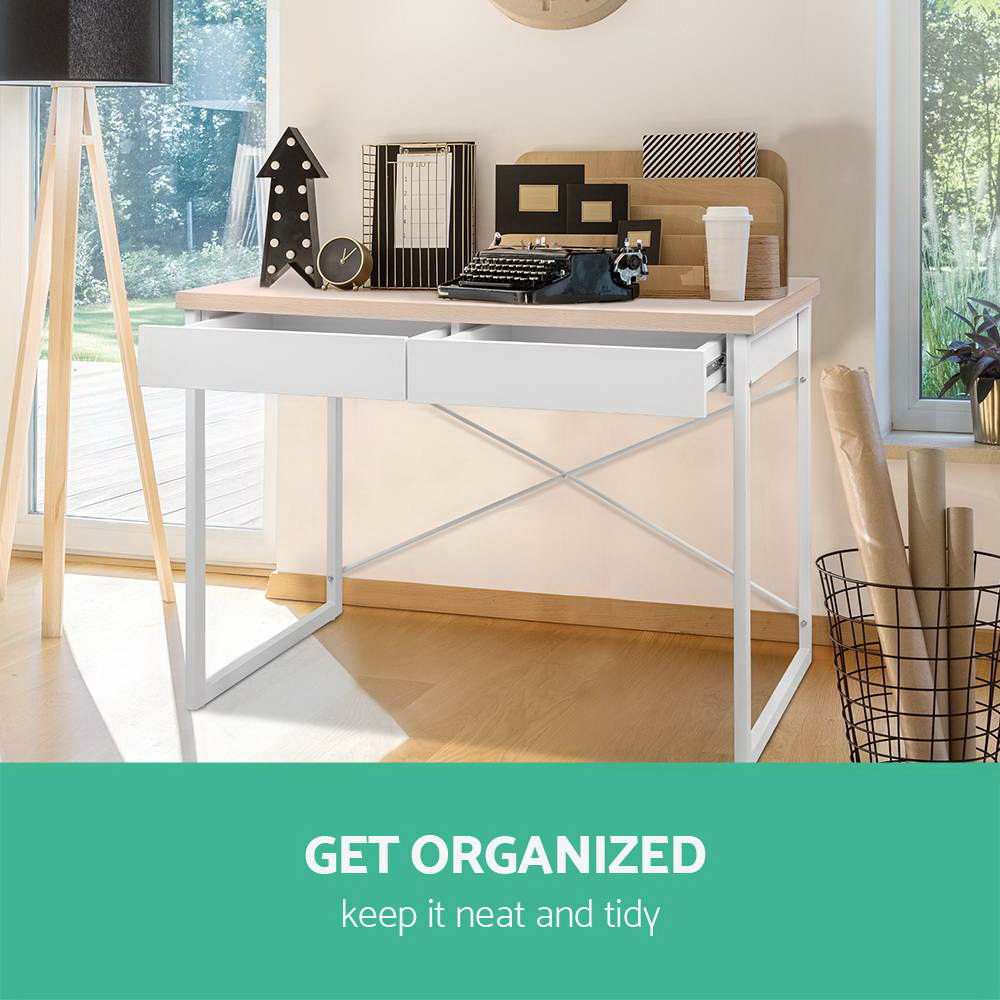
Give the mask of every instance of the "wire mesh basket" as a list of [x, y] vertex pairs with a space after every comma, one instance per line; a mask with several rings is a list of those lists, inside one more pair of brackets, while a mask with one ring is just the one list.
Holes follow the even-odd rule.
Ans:
[[[975, 586], [960, 588], [896, 587], [865, 582], [858, 549], [844, 549], [820, 557], [817, 561], [830, 628], [846, 733], [853, 762], [924, 761], [995, 761], [1000, 760], [1000, 555], [975, 552]], [[918, 626], [899, 624], [913, 619], [912, 611], [919, 603], [921, 614]]]

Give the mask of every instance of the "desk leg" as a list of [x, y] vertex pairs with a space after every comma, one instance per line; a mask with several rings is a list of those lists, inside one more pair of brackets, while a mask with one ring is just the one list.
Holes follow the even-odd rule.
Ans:
[[185, 703], [189, 711], [201, 708], [339, 616], [342, 610], [342, 581], [343, 577], [342, 530], [343, 404], [340, 398], [329, 398], [327, 405], [328, 447], [327, 488], [328, 523], [326, 548], [327, 598], [323, 605], [267, 640], [246, 652], [208, 677], [206, 673], [206, 481], [205, 450], [205, 391], [188, 389], [186, 416], [186, 580]]
[[335, 617], [339, 616], [343, 607], [343, 400], [339, 398], [327, 398], [327, 474], [326, 479], [327, 513], [326, 572], [327, 577], [326, 602]]
[[190, 711], [199, 708], [206, 703], [206, 469], [205, 442], [205, 390], [186, 390], [186, 439], [186, 552], [185, 604], [186, 624], [185, 661], [185, 704]]
[[[736, 731], [736, 759], [757, 760], [767, 745], [812, 661], [811, 545], [810, 468], [811, 426], [810, 338], [811, 334], [811, 309], [807, 307], [798, 314], [798, 366], [796, 382], [796, 541], [797, 593], [793, 608], [798, 620], [798, 645], [795, 655], [780, 678], [750, 731], [750, 743], [746, 758], [740, 756], [740, 725]], [[746, 698], [749, 705], [749, 653], [744, 675], [747, 687]], [[742, 721], [744, 710], [737, 695], [738, 720]], [[737, 689], [740, 682], [741, 673], [738, 655], [736, 661]], [[737, 651], [750, 648], [748, 638], [746, 643], [736, 645]], [[744, 447], [750, 444], [746, 433]], [[746, 528], [749, 534], [749, 516]], [[742, 436], [738, 429], [737, 438]]]
[[733, 335], [730, 339], [730, 376], [734, 402], [733, 415], [733, 713], [734, 759], [737, 763], [754, 761], [751, 745], [752, 720], [751, 707], [751, 621], [750, 612], [751, 590], [750, 565], [751, 519], [750, 486], [750, 427], [751, 407], [749, 361], [750, 337]]
[[797, 444], [798, 560], [798, 589], [799, 651], [810, 663], [812, 656], [813, 626], [812, 593], [811, 470], [811, 329], [812, 307], [808, 306], [798, 316]]

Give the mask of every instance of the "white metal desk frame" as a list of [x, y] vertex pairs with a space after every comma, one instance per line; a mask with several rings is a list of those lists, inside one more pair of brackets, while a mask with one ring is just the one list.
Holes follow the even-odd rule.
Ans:
[[[797, 311], [797, 376], [755, 396], [751, 395], [750, 356], [752, 342], [769, 334], [779, 323], [754, 335], [727, 335], [727, 383], [732, 403], [568, 471], [442, 405], [437, 410], [538, 464], [552, 474], [537, 483], [345, 566], [343, 562], [343, 399], [327, 399], [327, 462], [326, 601], [316, 610], [208, 677], [206, 669], [206, 522], [205, 390], [186, 389], [186, 602], [185, 696], [188, 709], [199, 709], [343, 613], [343, 575], [563, 481], [572, 483], [691, 555], [730, 575], [733, 580], [733, 663], [734, 761], [758, 761], [812, 660], [810, 459], [811, 419], [810, 381], [812, 303]], [[676, 435], [732, 411], [733, 441], [733, 566], [729, 566], [584, 481], [580, 477], [623, 456]], [[750, 421], [752, 404], [795, 387], [797, 398], [796, 490], [797, 522], [797, 595], [793, 603], [754, 583], [751, 578]], [[751, 594], [752, 590], [784, 610], [798, 615], [798, 648], [756, 721], [751, 716]], [[188, 323], [216, 314], [188, 311]], [[452, 324], [453, 333], [470, 324]]]

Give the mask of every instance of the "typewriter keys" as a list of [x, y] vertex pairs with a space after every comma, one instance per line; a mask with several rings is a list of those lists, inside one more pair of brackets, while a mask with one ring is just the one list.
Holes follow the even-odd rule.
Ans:
[[318, 269], [324, 283], [324, 288], [333, 287], [348, 290], [357, 289], [364, 285], [371, 276], [373, 261], [370, 251], [361, 242], [349, 237], [337, 237], [327, 242], [321, 249], [318, 259]]

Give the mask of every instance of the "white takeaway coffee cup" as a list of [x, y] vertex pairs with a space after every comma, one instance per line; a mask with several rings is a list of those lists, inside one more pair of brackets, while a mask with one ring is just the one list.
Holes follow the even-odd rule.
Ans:
[[704, 219], [708, 251], [710, 298], [715, 301], [741, 301], [745, 300], [750, 229], [754, 218], [747, 207], [708, 207]]

